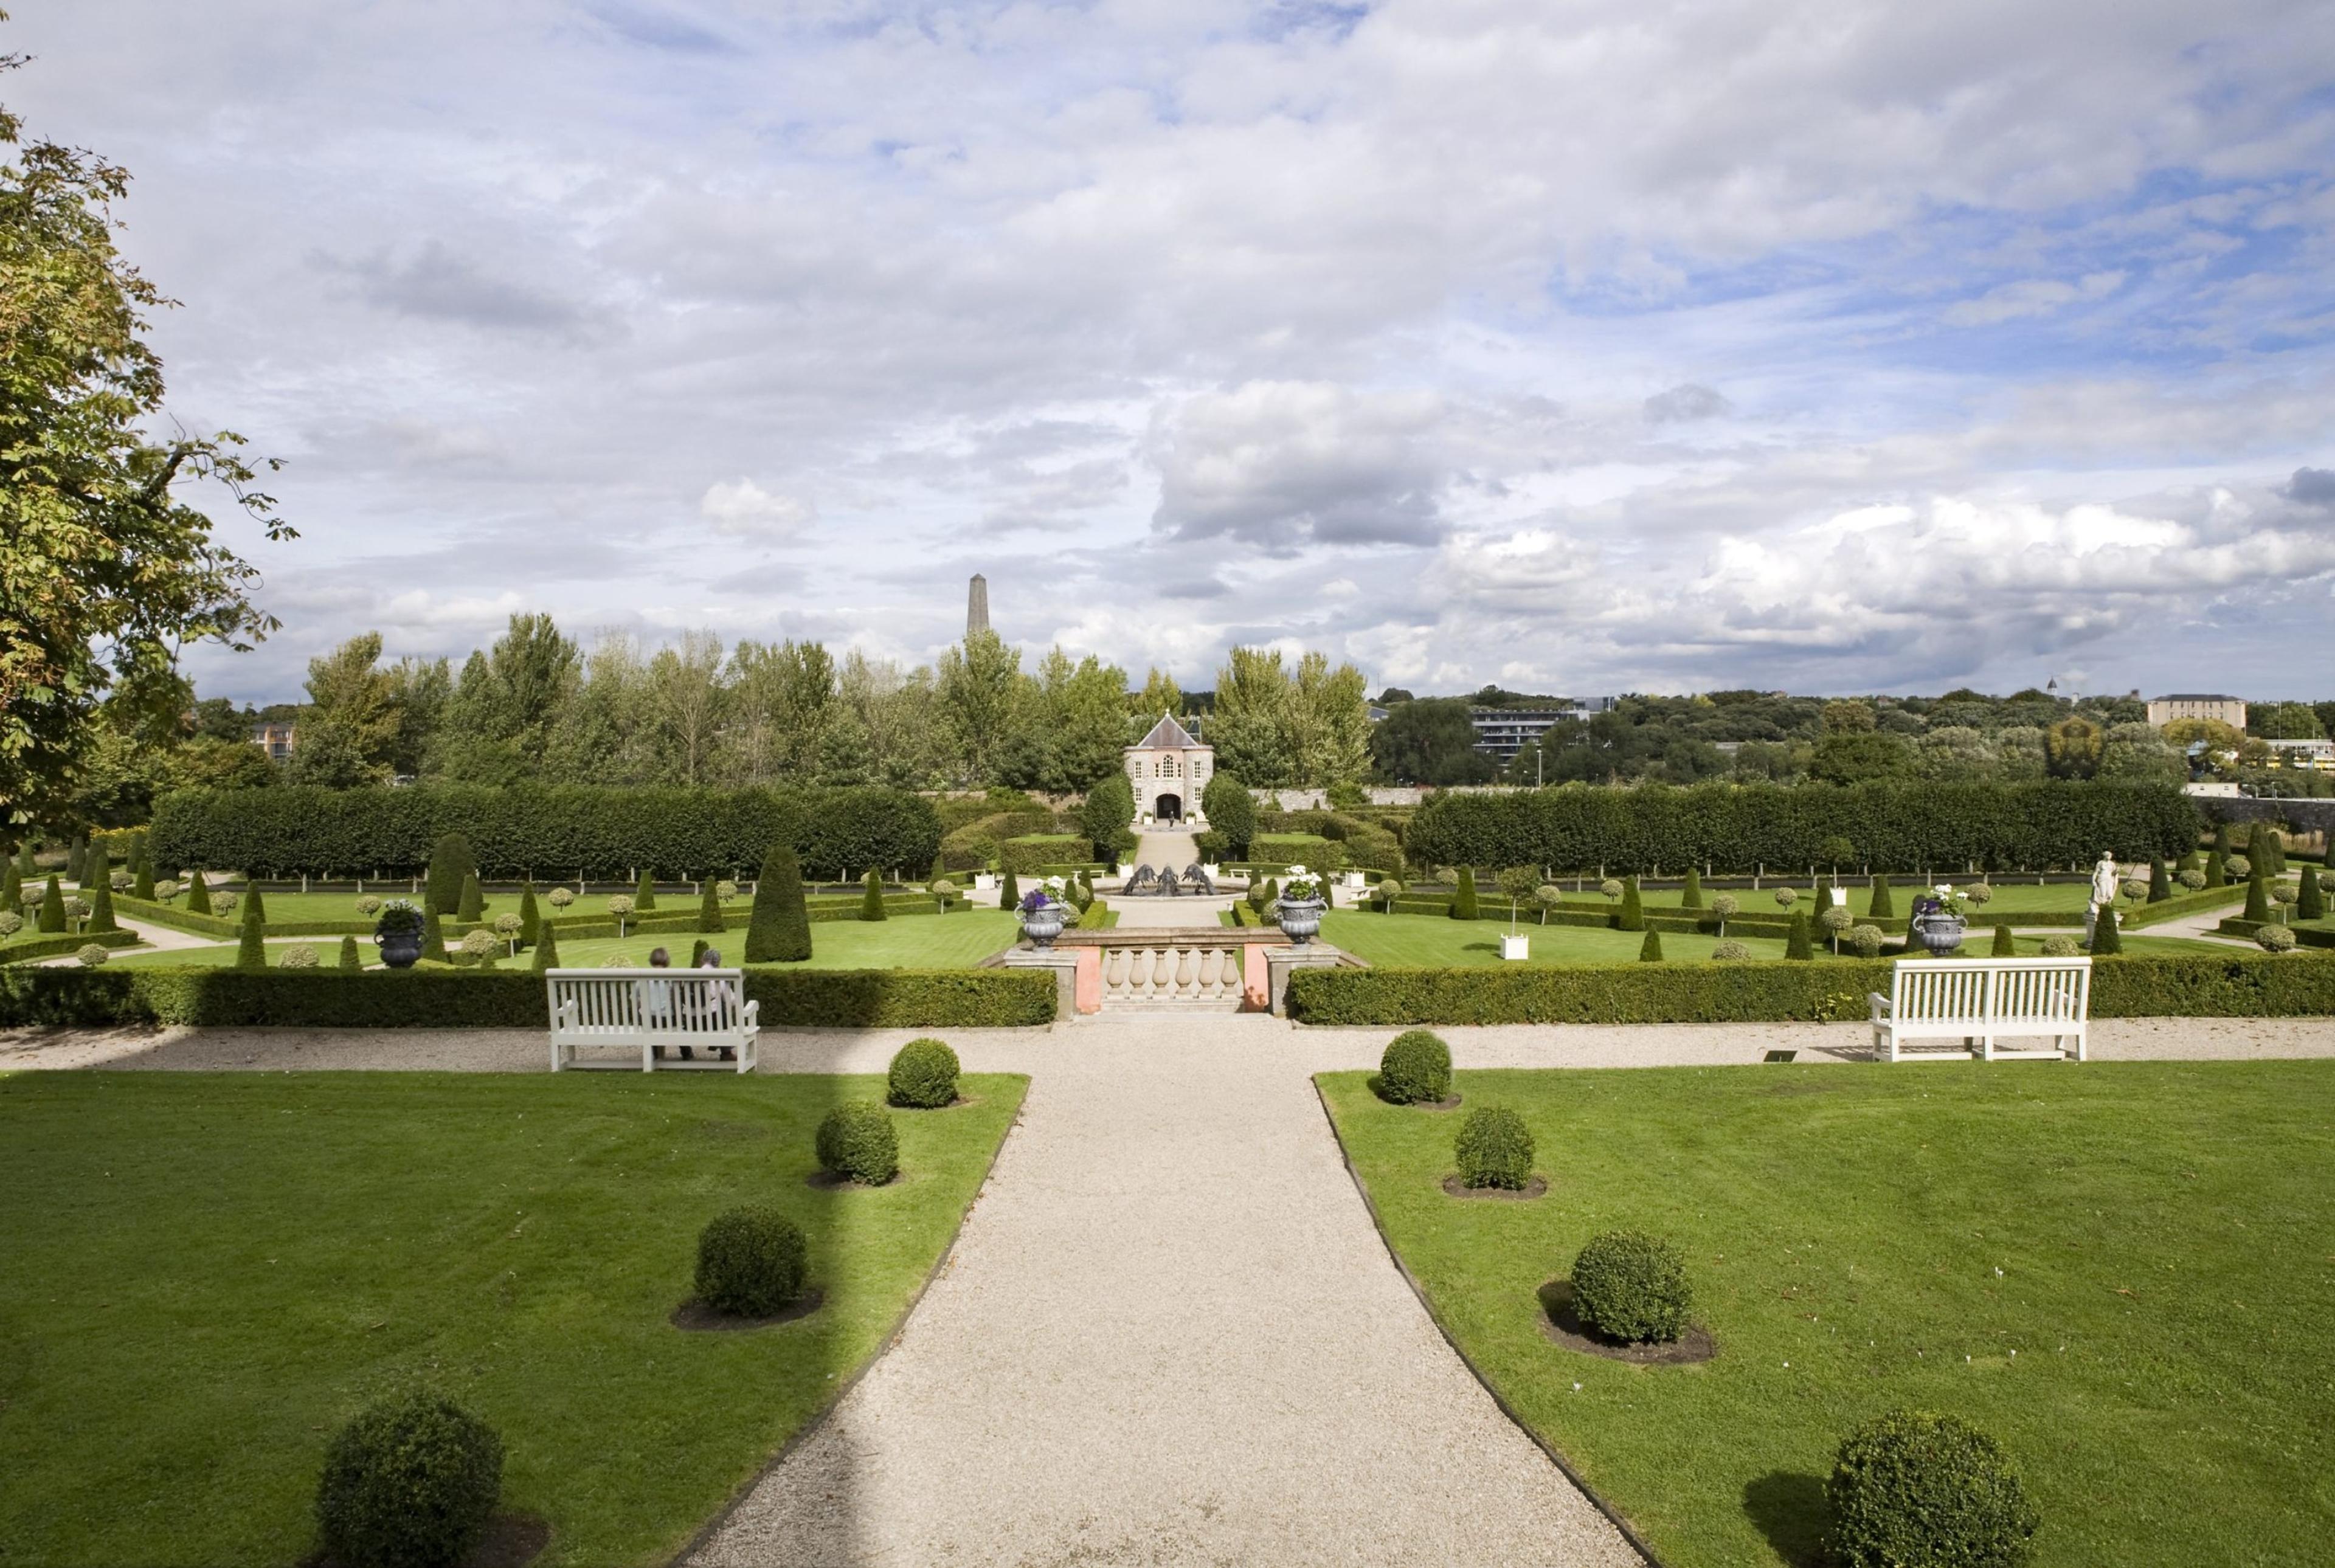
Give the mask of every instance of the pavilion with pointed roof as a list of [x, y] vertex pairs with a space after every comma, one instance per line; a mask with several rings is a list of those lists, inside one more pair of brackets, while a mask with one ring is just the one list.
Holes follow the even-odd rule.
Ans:
[[1140, 741], [1125, 749], [1125, 764], [1134, 792], [1138, 825], [1206, 825], [1200, 797], [1213, 771], [1213, 749], [1194, 739], [1172, 715], [1165, 713]]

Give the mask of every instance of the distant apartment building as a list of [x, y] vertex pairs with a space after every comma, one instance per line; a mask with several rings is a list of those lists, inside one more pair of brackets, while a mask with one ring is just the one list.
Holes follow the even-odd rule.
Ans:
[[2157, 728], [2179, 719], [2196, 719], [2222, 721], [2243, 732], [2246, 725], [2247, 705], [2242, 698], [2222, 694], [2177, 693], [2152, 698], [2147, 702], [2147, 721]]
[[1471, 750], [1507, 764], [1526, 746], [1534, 742], [1555, 724], [1567, 720], [1584, 721], [1597, 713], [1611, 710], [1615, 703], [1613, 698], [1603, 698], [1560, 706], [1532, 708], [1474, 707], [1469, 715], [1477, 735]]
[[253, 724], [251, 734], [252, 741], [265, 750], [272, 761], [282, 762], [293, 753], [296, 742], [295, 724], [287, 721], [263, 721]]
[[2319, 739], [2272, 739], [2263, 742], [2272, 751], [2279, 766], [2320, 770], [2335, 770], [2335, 740]]

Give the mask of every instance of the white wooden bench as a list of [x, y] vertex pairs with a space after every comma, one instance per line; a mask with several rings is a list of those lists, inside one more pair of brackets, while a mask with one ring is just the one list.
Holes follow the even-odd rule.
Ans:
[[[1985, 1060], [2062, 1059], [2072, 1038], [2074, 1060], [2085, 1060], [2091, 961], [2088, 957], [1899, 960], [1894, 966], [1892, 996], [1869, 993], [1875, 1056], [1889, 1061], [1978, 1057]], [[2049, 1049], [2003, 1050], [1997, 1043], [2001, 1039], [2037, 1039], [2049, 1036]], [[1908, 1040], [1955, 1041], [1961, 1049], [1904, 1051]]]
[[[630, 1068], [635, 1050], [643, 1072], [663, 1067], [748, 1072], [754, 1069], [760, 1003], [742, 999], [742, 972], [736, 969], [556, 969], [547, 972], [552, 1068]], [[582, 1050], [616, 1047], [628, 1053], [624, 1057], [579, 1055]], [[679, 1058], [681, 1047], [692, 1049], [693, 1060]], [[724, 1048], [734, 1053], [734, 1061], [720, 1059]]]

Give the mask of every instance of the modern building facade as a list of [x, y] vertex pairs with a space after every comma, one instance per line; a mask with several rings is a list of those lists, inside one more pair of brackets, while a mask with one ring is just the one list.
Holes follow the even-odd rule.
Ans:
[[1206, 821], [1199, 801], [1206, 782], [1213, 775], [1213, 748], [1196, 740], [1171, 716], [1165, 714], [1140, 742], [1124, 749], [1125, 766], [1133, 789], [1138, 824], [1150, 825], [1187, 824], [1205, 827]]
[[291, 755], [296, 746], [296, 725], [283, 721], [261, 721], [252, 725], [251, 740], [265, 750], [272, 761], [281, 762]]
[[2147, 721], [2157, 728], [2182, 718], [2217, 721], [2243, 731], [2247, 722], [2247, 704], [2242, 698], [2223, 694], [2176, 693], [2151, 698], [2147, 703]]
[[1584, 721], [1597, 713], [1611, 710], [1614, 704], [1613, 698], [1602, 698], [1560, 707], [1522, 708], [1471, 707], [1470, 719], [1477, 734], [1471, 750], [1506, 763], [1558, 722], [1569, 720]]

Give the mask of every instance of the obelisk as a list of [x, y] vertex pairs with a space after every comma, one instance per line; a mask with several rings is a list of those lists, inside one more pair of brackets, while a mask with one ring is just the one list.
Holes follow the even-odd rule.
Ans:
[[969, 586], [966, 634], [969, 638], [973, 634], [990, 631], [990, 623], [986, 580], [983, 575], [976, 574], [972, 576]]

